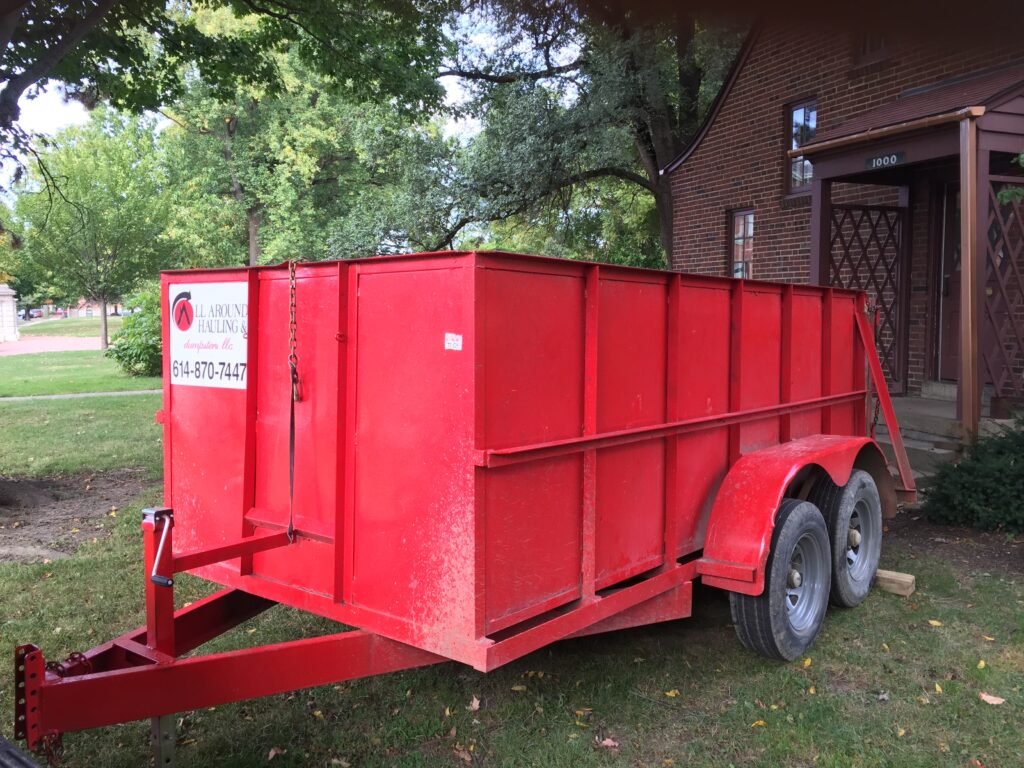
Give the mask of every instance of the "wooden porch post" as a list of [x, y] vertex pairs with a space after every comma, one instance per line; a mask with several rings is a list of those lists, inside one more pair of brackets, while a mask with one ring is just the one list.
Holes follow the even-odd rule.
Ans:
[[960, 365], [958, 394], [960, 401], [962, 427], [968, 439], [977, 435], [980, 418], [981, 400], [979, 368], [979, 324], [981, 317], [979, 309], [979, 274], [984, 256], [979, 245], [979, 233], [981, 226], [979, 219], [979, 192], [985, 192], [987, 202], [987, 192], [979, 189], [979, 166], [977, 124], [975, 118], [971, 117], [960, 122], [960, 169], [961, 267], [960, 326]]
[[832, 202], [831, 197], [832, 181], [814, 176], [812, 183], [812, 203], [810, 245], [810, 264], [809, 283], [813, 285], [826, 285], [830, 284], [829, 264], [831, 248], [831, 235]]

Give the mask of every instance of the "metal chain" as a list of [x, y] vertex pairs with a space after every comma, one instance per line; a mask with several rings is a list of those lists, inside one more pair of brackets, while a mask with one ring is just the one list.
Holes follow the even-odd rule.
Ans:
[[299, 398], [298, 393], [297, 367], [298, 363], [296, 333], [297, 326], [296, 315], [296, 264], [293, 260], [288, 262], [289, 270], [289, 350], [288, 361], [292, 376], [292, 397], [296, 402]]
[[294, 523], [294, 477], [295, 455], [295, 403], [300, 400], [296, 331], [297, 327], [296, 314], [296, 263], [293, 259], [288, 261], [289, 274], [289, 349], [288, 360], [290, 384], [291, 388], [289, 423], [289, 514], [287, 532], [289, 542], [294, 542], [295, 538]]

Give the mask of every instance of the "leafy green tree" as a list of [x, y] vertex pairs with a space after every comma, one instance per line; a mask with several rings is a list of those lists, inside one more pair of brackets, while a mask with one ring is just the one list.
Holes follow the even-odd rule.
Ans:
[[193, 82], [184, 96], [164, 112], [175, 123], [163, 133], [172, 190], [172, 212], [168, 235], [188, 264], [262, 263], [294, 258], [317, 259], [424, 248], [441, 239], [451, 207], [445, 181], [452, 173], [452, 146], [436, 126], [392, 105], [356, 101], [338, 90], [332, 79], [307, 68], [293, 50], [277, 57], [283, 86], [272, 94], [251, 87], [239, 88], [231, 99], [218, 98], [202, 81]]
[[[673, 10], [659, 4], [656, 14], [615, 2], [557, 2], [553, 0], [492, 0], [482, 6], [479, 23], [466, 23], [449, 65], [441, 74], [468, 82], [471, 96], [466, 108], [481, 121], [481, 133], [466, 182], [481, 203], [466, 216], [471, 221], [498, 220], [521, 214], [569, 188], [583, 187], [597, 179], [615, 179], [631, 184], [653, 199], [660, 242], [667, 253], [671, 242], [671, 188], [660, 172], [682, 149], [697, 130], [723, 80], [741, 38], [741, 32], [700, 22], [684, 5]], [[490, 25], [496, 45], [479, 46], [473, 43], [479, 24]]]
[[[135, 113], [158, 109], [181, 96], [190, 78], [200, 78], [219, 98], [230, 99], [241, 84], [273, 92], [283, 86], [275, 55], [292, 47], [309, 68], [331, 76], [339, 89], [354, 97], [382, 102], [390, 99], [412, 111], [438, 104], [443, 92], [433, 76], [445, 47], [443, 25], [451, 6], [447, 0], [210, 0], [198, 7], [249, 20], [245, 24], [200, 25], [195, 5], [185, 2], [158, 0], [11, 0], [0, 9], [0, 162], [19, 166], [25, 153], [36, 154], [32, 139], [19, 125], [19, 100], [49, 79], [58, 82], [68, 96], [92, 106], [102, 101]], [[47, 167], [36, 164], [36, 174], [47, 176]]]
[[65, 297], [83, 297], [101, 304], [102, 347], [108, 346], [107, 307], [135, 288], [139, 281], [172, 264], [163, 236], [166, 225], [165, 179], [151, 120], [123, 116], [110, 110], [97, 109], [88, 125], [59, 132], [44, 156], [45, 164], [61, 180], [57, 190], [34, 174], [19, 189], [13, 218], [23, 244], [18, 253], [19, 266], [39, 284], [50, 284]]

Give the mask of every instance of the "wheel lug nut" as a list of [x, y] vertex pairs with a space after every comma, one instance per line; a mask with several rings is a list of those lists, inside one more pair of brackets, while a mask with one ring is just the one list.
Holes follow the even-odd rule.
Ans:
[[802, 576], [799, 571], [795, 569], [791, 569], [788, 576], [788, 583], [790, 588], [799, 588], [802, 583]]

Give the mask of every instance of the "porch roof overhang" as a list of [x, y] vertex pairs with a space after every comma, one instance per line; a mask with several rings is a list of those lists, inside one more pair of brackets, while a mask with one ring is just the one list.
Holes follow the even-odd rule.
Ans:
[[948, 131], [957, 122], [984, 117], [988, 109], [1001, 103], [1021, 91], [1024, 86], [1024, 68], [1012, 67], [963, 78], [905, 92], [891, 102], [867, 111], [835, 127], [820, 132], [813, 140], [788, 153], [791, 158], [806, 157], [814, 162], [825, 155], [833, 156], [837, 151], [863, 148], [893, 140], [902, 140], [912, 134], [920, 136]]

